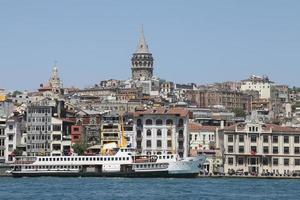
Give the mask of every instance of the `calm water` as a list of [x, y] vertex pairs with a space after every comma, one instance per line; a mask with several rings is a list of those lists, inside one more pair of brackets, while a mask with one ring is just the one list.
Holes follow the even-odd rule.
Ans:
[[70, 200], [83, 199], [96, 200], [125, 199], [137, 199], [141, 200], [156, 199], [166, 199], [170, 200], [175, 199], [239, 199], [237, 200], [246, 199], [300, 199], [300, 180], [257, 180], [243, 179], [211, 179], [207, 178], [189, 179], [136, 179], [114, 178], [43, 178], [22, 178], [18, 179], [8, 178], [0, 178], [0, 200], [8, 200], [20, 199], [27, 200], [32, 199], [55, 200], [65, 199]]

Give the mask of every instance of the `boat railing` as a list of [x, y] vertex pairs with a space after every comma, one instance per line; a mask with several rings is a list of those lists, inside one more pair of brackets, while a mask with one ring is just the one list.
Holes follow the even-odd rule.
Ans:
[[15, 166], [16, 164], [18, 165], [27, 164], [31, 164], [35, 162], [36, 161], [36, 157], [21, 156], [17, 156], [15, 162], [14, 161]]

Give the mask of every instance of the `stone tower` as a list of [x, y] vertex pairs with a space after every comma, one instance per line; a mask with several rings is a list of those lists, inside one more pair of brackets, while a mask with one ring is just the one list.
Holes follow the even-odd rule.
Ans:
[[49, 80], [49, 85], [55, 90], [61, 89], [62, 87], [62, 83], [60, 79], [58, 71], [57, 64], [55, 63], [53, 68], [51, 76]]
[[132, 69], [132, 79], [135, 80], [149, 80], [152, 78], [153, 74], [153, 59], [152, 55], [149, 51], [148, 46], [145, 39], [144, 35], [143, 28], [142, 28], [139, 40], [138, 46], [136, 51], [133, 55], [131, 60], [132, 64], [131, 71]]

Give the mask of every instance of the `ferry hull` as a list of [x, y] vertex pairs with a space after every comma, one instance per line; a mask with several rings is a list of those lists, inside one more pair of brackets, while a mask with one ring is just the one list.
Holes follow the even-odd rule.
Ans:
[[160, 171], [158, 172], [140, 172], [122, 173], [118, 172], [114, 173], [88, 173], [68, 172], [38, 172], [34, 173], [18, 172], [14, 172], [13, 171], [12, 176], [16, 178], [21, 177], [44, 177], [48, 176], [55, 177], [114, 177], [135, 178], [194, 178], [198, 176], [198, 173], [170, 173], [167, 171]]

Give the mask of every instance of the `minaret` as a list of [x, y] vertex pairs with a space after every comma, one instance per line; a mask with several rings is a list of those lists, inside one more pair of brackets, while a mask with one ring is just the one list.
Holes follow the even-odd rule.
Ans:
[[152, 55], [149, 51], [148, 45], [147, 45], [144, 34], [143, 27], [142, 27], [140, 35], [139, 41], [136, 52], [133, 55], [131, 60], [132, 64], [132, 68], [131, 66], [132, 72], [132, 79], [135, 80], [149, 80], [152, 78], [153, 74], [153, 59]]
[[62, 88], [62, 83], [59, 77], [58, 69], [57, 66], [57, 62], [55, 62], [54, 65], [51, 76], [49, 82], [50, 86], [54, 89], [58, 89]]

